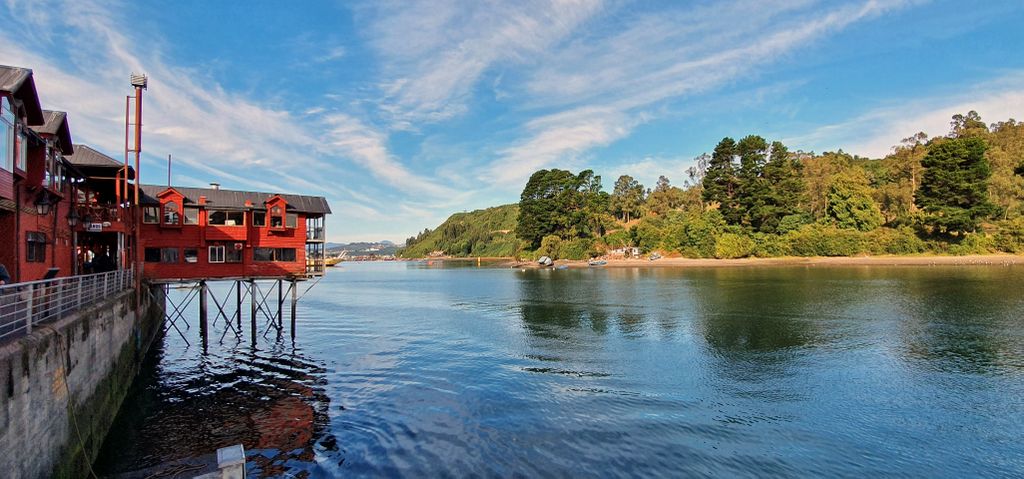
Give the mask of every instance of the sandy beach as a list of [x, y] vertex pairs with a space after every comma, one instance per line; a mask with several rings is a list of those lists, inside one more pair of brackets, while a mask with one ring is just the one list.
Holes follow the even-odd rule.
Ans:
[[[847, 257], [790, 257], [768, 258], [718, 259], [664, 258], [654, 261], [643, 259], [608, 259], [604, 268], [640, 267], [738, 267], [777, 266], [927, 266], [950, 265], [1013, 265], [1024, 264], [1024, 256], [1002, 254], [998, 255], [936, 256], [869, 256]], [[586, 261], [557, 260], [555, 266], [564, 265], [573, 268], [590, 267]], [[523, 262], [509, 261], [507, 265], [518, 267], [541, 267], [534, 262]]]

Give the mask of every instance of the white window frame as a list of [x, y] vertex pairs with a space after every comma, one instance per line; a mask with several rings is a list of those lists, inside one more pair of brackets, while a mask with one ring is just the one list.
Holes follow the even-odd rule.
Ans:
[[[226, 255], [226, 247], [223, 245], [215, 245], [213, 246], [209, 246], [208, 253], [208, 263], [225, 263]], [[219, 253], [219, 260], [217, 259]]]

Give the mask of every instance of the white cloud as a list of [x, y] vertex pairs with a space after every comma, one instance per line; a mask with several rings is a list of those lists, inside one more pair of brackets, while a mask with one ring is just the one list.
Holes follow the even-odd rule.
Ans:
[[358, 119], [349, 115], [337, 113], [325, 116], [324, 121], [329, 127], [327, 142], [361, 166], [365, 168], [377, 178], [395, 187], [410, 189], [418, 193], [425, 193], [435, 196], [452, 196], [452, 191], [408, 170], [386, 148], [386, 135], [370, 127]]
[[803, 149], [833, 150], [841, 148], [845, 151], [871, 157], [885, 157], [902, 139], [922, 131], [931, 136], [948, 134], [952, 116], [973, 110], [978, 112], [986, 122], [991, 123], [1024, 116], [1024, 71], [1007, 74], [997, 80], [979, 85], [967, 91], [937, 94], [931, 97], [919, 98], [876, 107], [852, 119], [839, 123], [820, 127], [808, 134], [785, 139], [786, 144]]
[[[782, 0], [770, 3], [742, 1], [715, 4], [667, 14], [660, 12], [629, 19], [629, 25], [622, 33], [589, 42], [575, 42], [551, 56], [551, 60], [537, 69], [527, 85], [527, 91], [538, 104], [568, 105], [568, 110], [531, 121], [526, 128], [529, 138], [498, 152], [501, 157], [487, 169], [486, 176], [504, 182], [522, 182], [533, 170], [576, 159], [590, 148], [606, 146], [629, 135], [635, 126], [649, 120], [652, 110], [667, 101], [713, 88], [746, 75], [756, 74], [757, 69], [852, 23], [884, 13], [908, 2], [871, 0], [855, 5], [848, 5], [824, 12], [803, 10], [811, 3], [801, 0]], [[699, 22], [686, 21], [690, 18], [701, 18]]]
[[599, 11], [602, 5], [598, 0], [574, 0], [506, 2], [464, 2], [431, 0], [411, 4], [386, 2], [375, 3], [368, 9], [374, 45], [384, 61], [384, 70], [389, 78], [380, 84], [385, 97], [379, 105], [391, 116], [397, 127], [406, 127], [417, 122], [431, 122], [447, 119], [465, 112], [470, 95], [486, 70], [502, 63], [524, 64], [563, 39], [585, 21]]

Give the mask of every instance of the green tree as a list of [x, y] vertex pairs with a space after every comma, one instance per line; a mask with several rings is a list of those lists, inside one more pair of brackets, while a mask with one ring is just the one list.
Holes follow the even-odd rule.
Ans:
[[603, 234], [602, 215], [606, 215], [608, 197], [601, 190], [601, 177], [596, 175], [590, 170], [585, 170], [576, 175], [569, 171], [554, 169], [550, 170], [540, 170], [531, 175], [521, 195], [519, 206], [520, 210], [515, 233], [534, 249], [538, 248], [543, 238], [550, 235], [556, 235], [565, 239]]
[[802, 204], [805, 200], [805, 192], [806, 188], [802, 173], [803, 166], [798, 157], [789, 153], [787, 148], [779, 141], [771, 143], [769, 158], [763, 168], [761, 177], [768, 187], [764, 192], [764, 196], [759, 214], [751, 219], [751, 223], [760, 231], [770, 233], [776, 232], [780, 221], [787, 216], [803, 213]]
[[927, 223], [938, 231], [949, 233], [975, 231], [979, 225], [980, 220], [991, 215], [997, 210], [988, 200], [988, 182], [991, 172], [986, 156], [987, 145], [983, 139], [973, 136], [943, 140], [932, 144], [922, 163], [924, 171], [920, 188], [915, 197], [915, 201], [927, 214]]
[[736, 153], [736, 143], [732, 138], [726, 137], [717, 144], [707, 164], [706, 170], [701, 181], [703, 188], [702, 197], [705, 202], [718, 204], [718, 208], [724, 218], [731, 224], [738, 224], [743, 217], [736, 200], [739, 181], [737, 175], [735, 163]]
[[770, 215], [769, 195], [773, 186], [763, 177], [764, 169], [768, 161], [769, 145], [764, 138], [754, 135], [750, 135], [737, 142], [736, 150], [740, 163], [738, 174], [739, 183], [737, 191], [736, 199], [741, 209], [742, 219], [740, 223], [755, 230], [759, 229], [764, 218]]
[[622, 175], [616, 180], [610, 200], [610, 205], [612, 212], [620, 216], [623, 222], [629, 222], [631, 218], [635, 218], [639, 216], [644, 202], [644, 187], [636, 180], [630, 176], [626, 175]]
[[862, 173], [857, 170], [853, 170], [833, 177], [829, 190], [827, 211], [828, 215], [840, 228], [857, 229], [863, 231], [868, 231], [878, 228], [883, 223], [883, 217], [879, 208], [872, 197], [872, 192], [867, 179]]
[[684, 199], [684, 191], [676, 187], [670, 185], [670, 181], [667, 177], [662, 175], [659, 178], [655, 188], [648, 196], [646, 203], [648, 210], [659, 215], [663, 215], [670, 211], [678, 208], [683, 205]]

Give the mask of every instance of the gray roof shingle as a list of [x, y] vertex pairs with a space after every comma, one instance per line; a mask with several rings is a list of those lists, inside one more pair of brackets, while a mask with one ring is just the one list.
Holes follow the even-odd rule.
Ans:
[[74, 146], [74, 153], [66, 157], [71, 163], [78, 166], [97, 167], [106, 167], [119, 168], [125, 165], [121, 162], [119, 162], [113, 158], [106, 155], [86, 145], [78, 144]]
[[42, 125], [44, 121], [40, 104], [32, 75], [32, 70], [30, 69], [0, 65], [0, 90], [14, 94], [14, 96], [24, 102], [28, 116], [27, 120], [29, 125]]
[[[257, 192], [206, 188], [183, 187], [174, 186], [173, 188], [185, 197], [185, 204], [198, 204], [199, 196], [206, 196], [207, 206], [212, 207], [230, 209], [246, 209], [245, 203], [248, 199], [256, 209], [261, 209], [266, 201], [278, 193]], [[330, 214], [331, 210], [325, 197], [289, 194], [278, 194], [287, 202], [289, 211], [318, 214]], [[142, 185], [143, 199], [143, 204], [155, 204], [160, 202], [155, 198], [169, 187], [163, 185]]]
[[73, 154], [74, 150], [67, 121], [67, 112], [43, 110], [44, 123], [43, 125], [31, 127], [36, 132], [42, 134], [49, 134], [58, 136], [61, 142], [62, 152], [67, 155]]

